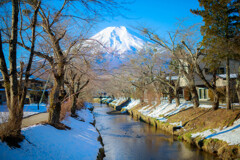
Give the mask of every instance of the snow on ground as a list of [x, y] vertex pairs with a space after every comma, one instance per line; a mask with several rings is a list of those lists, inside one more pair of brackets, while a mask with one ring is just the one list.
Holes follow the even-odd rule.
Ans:
[[198, 136], [203, 137], [205, 139], [212, 138], [222, 140], [226, 142], [230, 145], [239, 145], [240, 143], [240, 119], [238, 119], [238, 120], [234, 122], [233, 126], [227, 127], [221, 130], [219, 129], [210, 129], [203, 132], [199, 132], [192, 134], [193, 139], [194, 138]]
[[116, 99], [109, 104], [111, 104], [117, 106], [119, 105], [123, 102], [127, 100], [126, 98], [122, 97], [118, 99]]
[[147, 105], [138, 110], [138, 112], [143, 113], [145, 111], [149, 111], [149, 107], [148, 109], [149, 105]]
[[93, 107], [92, 103], [88, 103], [86, 102], [84, 103], [85, 109], [80, 109], [82, 110], [77, 111], [78, 117], [79, 115], [78, 119], [80, 120], [84, 120], [86, 122], [92, 123], [94, 120], [94, 118], [90, 110], [88, 109], [93, 109]]
[[197, 136], [203, 137], [203, 138], [208, 136], [209, 135], [214, 134], [212, 133], [216, 132], [216, 129], [208, 129], [210, 130], [206, 130], [202, 132], [199, 132], [191, 134], [191, 137], [194, 138], [199, 137]]
[[202, 104], [198, 106], [201, 108], [208, 108], [206, 109], [212, 108], [212, 105], [206, 105]]
[[[212, 105], [200, 104], [199, 107], [202, 108], [211, 109], [212, 107]], [[218, 107], [220, 108], [224, 108], [226, 107], [220, 106]], [[226, 104], [221, 104], [224, 105]]]
[[176, 126], [182, 126], [182, 121], [178, 122], [170, 123], [171, 125]]
[[168, 112], [164, 113], [164, 116], [170, 116], [176, 114], [182, 110], [188, 109], [189, 108], [193, 106], [191, 103], [190, 103], [184, 102], [186, 103], [181, 103], [177, 108], [175, 104], [175, 106], [172, 111], [171, 109], [170, 112]]
[[9, 148], [6, 143], [0, 143], [0, 154], [1, 160], [15, 160], [46, 159], [81, 159], [83, 160], [96, 159], [98, 151], [101, 146], [97, 139], [99, 135], [94, 126], [89, 123], [93, 121], [93, 116], [91, 112], [87, 109], [83, 109], [77, 113], [81, 118], [85, 118], [85, 122], [80, 121], [70, 117], [63, 121], [61, 121], [72, 129], [70, 130], [58, 130], [53, 127], [49, 125], [36, 125], [31, 127], [23, 128], [22, 133], [25, 137], [27, 139], [20, 143], [21, 148], [17, 148], [13, 149]]
[[[162, 103], [156, 106], [152, 106], [148, 105], [144, 106], [140, 109], [138, 111], [144, 115], [154, 118], [162, 122], [167, 122], [167, 117], [176, 114], [182, 110], [185, 109], [192, 107], [194, 105], [190, 102], [181, 102], [181, 103], [177, 108], [175, 103], [174, 100], [172, 104], [168, 104], [166, 100], [163, 100]], [[239, 146], [240, 142], [240, 119], [236, 121], [235, 121], [233, 126], [224, 128], [223, 130], [217, 129], [210, 129], [203, 132], [195, 133], [192, 134], [193, 139], [194, 138], [198, 136], [200, 136], [206, 139], [209, 138], [216, 138], [225, 141], [231, 145], [238, 144]], [[134, 101], [124, 108], [129, 109], [130, 109], [137, 105], [136, 102], [138, 100], [134, 100]], [[182, 126], [182, 121], [174, 123], [170, 123], [171, 125], [176, 126]], [[205, 108], [210, 108], [213, 106], [209, 105], [203, 105], [203, 104], [198, 107]], [[224, 108], [221, 105], [220, 108]], [[115, 101], [119, 101], [121, 100], [117, 100]]]
[[131, 99], [131, 102], [126, 106], [122, 108], [129, 109], [130, 109], [134, 107], [139, 104], [140, 104], [140, 100], [139, 99], [137, 100]]
[[[164, 100], [161, 104], [155, 107], [151, 107], [147, 108], [149, 106], [146, 106], [139, 110], [138, 111], [145, 115], [153, 118], [157, 118], [161, 115], [165, 116], [169, 116], [177, 113], [181, 110], [184, 109], [186, 109], [192, 106], [192, 104], [188, 103], [184, 102], [186, 103], [182, 103], [177, 107], [176, 108], [176, 103], [174, 102], [171, 104], [169, 104], [165, 101]], [[166, 121], [166, 119], [162, 117], [159, 118], [160, 122], [161, 120]]]
[[[24, 106], [24, 110], [23, 117], [28, 117], [28, 116], [40, 113], [45, 112], [47, 111], [47, 107], [46, 104], [41, 103], [40, 105], [39, 103], [39, 110], [38, 108], [38, 104], [25, 104]], [[8, 109], [6, 105], [0, 105], [0, 123], [7, 122], [9, 114]]]
[[157, 118], [161, 113], [161, 111], [165, 110], [168, 105], [167, 103], [162, 103], [155, 108], [153, 110], [149, 115], [150, 117]]

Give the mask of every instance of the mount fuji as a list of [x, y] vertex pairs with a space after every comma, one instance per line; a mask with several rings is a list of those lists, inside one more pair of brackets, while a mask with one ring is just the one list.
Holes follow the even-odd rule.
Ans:
[[117, 68], [122, 64], [126, 63], [129, 59], [129, 58], [140, 50], [143, 49], [145, 44], [146, 44], [144, 40], [130, 33], [129, 32], [124, 26], [120, 26], [122, 27], [108, 27], [104, 29], [88, 39], [83, 46], [87, 47], [88, 48], [92, 48], [89, 50], [93, 53], [101, 53], [98, 58], [96, 62], [98, 65], [103, 64], [109, 68], [107, 69], [112, 69]]
[[145, 46], [150, 44], [151, 46], [151, 43], [146, 41], [142, 38], [132, 31], [129, 32], [126, 27], [122, 26], [118, 27], [108, 27], [102, 30], [93, 36], [84, 41], [80, 44], [80, 47], [82, 51], [86, 50], [86, 52], [93, 54], [97, 56], [96, 61], [92, 62], [101, 65], [102, 65], [110, 70], [115, 69], [126, 63], [139, 51], [145, 48]]
[[144, 40], [143, 40], [132, 34], [130, 34], [126, 28], [127, 27], [122, 26], [120, 27], [108, 27], [104, 29], [95, 35], [90, 38], [91, 39], [95, 40], [99, 43], [101, 44], [102, 52], [110, 53], [116, 55], [120, 55], [120, 57], [126, 57], [123, 55], [132, 53], [142, 49], [145, 43]]

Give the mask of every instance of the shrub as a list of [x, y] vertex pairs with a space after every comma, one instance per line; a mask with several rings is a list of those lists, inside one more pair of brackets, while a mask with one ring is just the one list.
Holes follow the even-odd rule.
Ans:
[[83, 108], [84, 106], [84, 101], [85, 100], [82, 99], [78, 100], [76, 106], [77, 106], [76, 109], [79, 110]]
[[154, 88], [149, 88], [147, 91], [146, 97], [147, 97], [149, 105], [150, 103], [151, 105], [153, 101], [154, 103], [155, 99], [155, 93], [153, 89]]
[[72, 101], [71, 100], [67, 100], [69, 101], [64, 101], [66, 102], [62, 103], [61, 107], [60, 120], [60, 121], [64, 119], [70, 115], [71, 109], [71, 105]]
[[[224, 94], [225, 92], [225, 88], [223, 87], [221, 88], [217, 88], [217, 91], [220, 92], [219, 100], [222, 104], [223, 103], [225, 102], [225, 98], [226, 98]], [[208, 96], [212, 102], [214, 100], [214, 96], [212, 91], [209, 89], [208, 92]]]
[[185, 88], [184, 89], [184, 98], [186, 101], [190, 101], [191, 100], [191, 96], [190, 91], [188, 87], [187, 87]]

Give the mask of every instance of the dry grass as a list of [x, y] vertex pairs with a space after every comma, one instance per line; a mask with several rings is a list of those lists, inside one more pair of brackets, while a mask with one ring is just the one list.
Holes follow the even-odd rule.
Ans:
[[1, 124], [0, 127], [0, 137], [2, 142], [6, 142], [7, 143], [9, 147], [14, 148], [20, 148], [20, 147], [19, 143], [22, 142], [25, 137], [21, 134], [20, 130], [16, 130], [15, 127], [15, 126], [12, 122], [12, 124], [8, 122]]
[[76, 110], [79, 110], [83, 108], [84, 106], [84, 100], [82, 99], [80, 100], [78, 100], [77, 105], [76, 103], [77, 107]]
[[146, 103], [142, 103], [141, 105], [141, 103], [137, 105], [132, 108], [132, 110], [138, 110], [142, 108], [147, 105]]
[[71, 100], [69, 100], [65, 102], [61, 105], [60, 122], [61, 121], [70, 116], [71, 110], [71, 102], [72, 104]]
[[[240, 117], [240, 110], [235, 110], [235, 111], [223, 109], [214, 110], [210, 109], [199, 108], [193, 109], [195, 108], [190, 108], [190, 109], [183, 111], [182, 111], [176, 115], [169, 117], [168, 122], [170, 123], [182, 121], [183, 126], [185, 124], [184, 129], [190, 132], [198, 132], [213, 128], [222, 128], [226, 126], [231, 126], [235, 120], [239, 119]], [[183, 130], [180, 130], [179, 133], [183, 132]]]
[[[70, 116], [71, 116], [71, 108], [72, 102], [73, 101], [69, 100], [65, 102], [61, 105], [60, 121], [61, 121], [65, 119]], [[76, 110], [79, 110], [83, 108], [84, 106], [84, 100], [79, 100], [76, 105]]]

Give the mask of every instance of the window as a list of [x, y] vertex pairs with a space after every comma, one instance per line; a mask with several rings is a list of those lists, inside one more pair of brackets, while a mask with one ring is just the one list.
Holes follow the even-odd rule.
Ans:
[[203, 89], [203, 98], [206, 99], [207, 98], [206, 89]]
[[209, 74], [209, 69], [208, 68], [204, 68], [205, 72], [205, 74]]
[[199, 89], [199, 99], [202, 99], [202, 89]]
[[207, 99], [208, 97], [208, 89], [204, 88], [199, 88], [198, 92], [199, 94], [199, 99]]
[[224, 67], [220, 67], [218, 70], [218, 74], [225, 74], [225, 68]]

